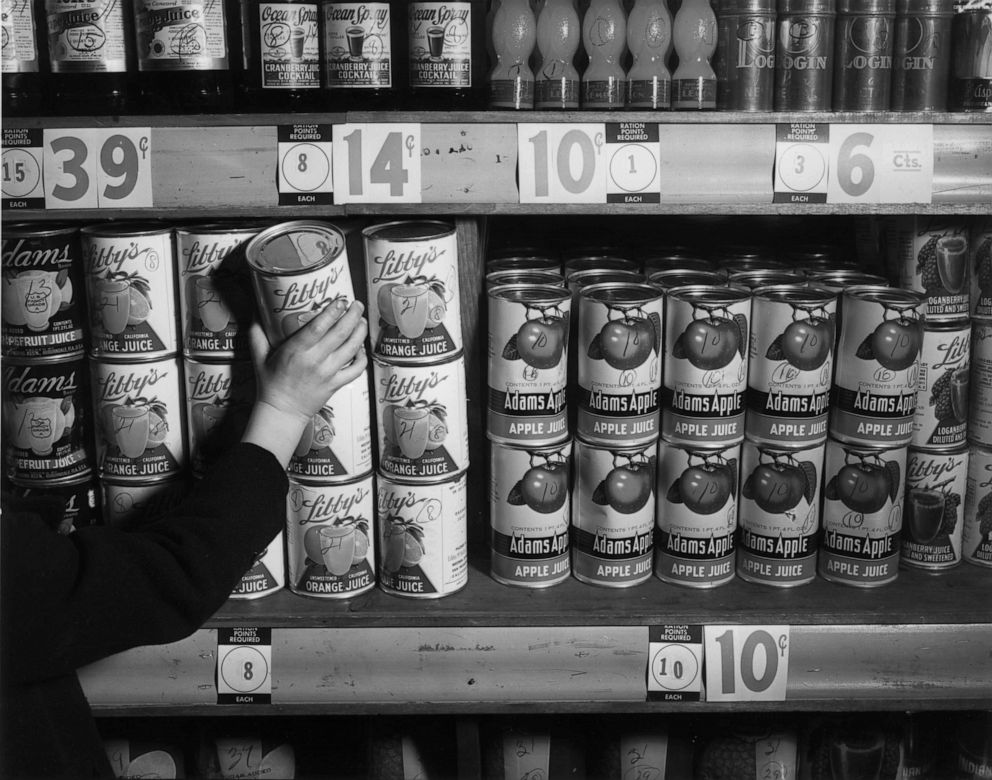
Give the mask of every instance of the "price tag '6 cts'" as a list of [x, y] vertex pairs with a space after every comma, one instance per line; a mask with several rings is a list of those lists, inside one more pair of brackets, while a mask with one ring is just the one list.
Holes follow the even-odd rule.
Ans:
[[333, 163], [335, 200], [339, 203], [422, 203], [421, 158], [421, 127], [419, 123], [378, 123], [374, 124], [349, 124], [335, 125], [333, 129]]
[[789, 626], [772, 626], [706, 625], [704, 629], [705, 699], [712, 702], [747, 701], [785, 701], [788, 678], [790, 639]]
[[827, 192], [828, 203], [931, 203], [933, 182], [933, 125], [857, 125], [835, 124], [830, 126], [830, 168]]
[[47, 209], [116, 208], [152, 208], [151, 128], [120, 128], [114, 129], [46, 129], [43, 136], [44, 153], [43, 162], [45, 199]]
[[521, 203], [557, 204], [562, 203], [606, 203], [608, 166], [606, 151], [605, 124], [590, 123], [573, 125], [539, 124], [518, 124], [518, 178]]

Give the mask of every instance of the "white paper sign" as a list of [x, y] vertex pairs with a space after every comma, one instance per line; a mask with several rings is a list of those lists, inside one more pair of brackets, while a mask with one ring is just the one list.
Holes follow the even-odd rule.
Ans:
[[338, 203], [420, 203], [422, 195], [421, 150], [421, 125], [417, 123], [388, 123], [384, 124], [346, 124], [334, 126], [333, 141], [334, 197]]
[[790, 630], [788, 626], [761, 626], [715, 625], [704, 627], [705, 689], [705, 700], [713, 702], [748, 701], [785, 701], [787, 689], [790, 642]]
[[576, 203], [606, 203], [607, 177], [609, 165], [604, 124], [518, 124], [518, 177], [521, 203], [559, 204]]

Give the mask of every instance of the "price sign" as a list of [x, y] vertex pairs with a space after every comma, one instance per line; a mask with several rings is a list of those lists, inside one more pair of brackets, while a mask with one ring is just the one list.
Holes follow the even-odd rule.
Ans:
[[636, 122], [606, 123], [606, 139], [609, 162], [609, 176], [607, 184], [607, 203], [660, 203], [660, 149], [658, 125]]
[[331, 164], [332, 156], [332, 125], [302, 124], [278, 127], [278, 185], [280, 205], [327, 205], [333, 203], [333, 185]]
[[557, 204], [562, 203], [606, 203], [607, 175], [609, 163], [606, 147], [605, 125], [601, 124], [564, 125], [520, 124], [518, 128], [518, 176], [521, 203]]
[[44, 208], [43, 165], [43, 134], [41, 129], [15, 128], [4, 128], [2, 147], [2, 182], [3, 208], [10, 209]]
[[699, 700], [702, 686], [703, 651], [702, 625], [666, 625], [649, 627], [648, 680], [648, 700], [677, 701]]
[[271, 628], [218, 628], [218, 640], [216, 681], [219, 704], [271, 704], [271, 671], [272, 665]]
[[124, 128], [115, 130], [97, 129], [45, 129], [43, 137], [43, 173], [46, 208], [53, 209], [110, 208], [144, 208], [152, 206], [151, 160], [151, 134], [149, 128]]
[[788, 676], [790, 631], [788, 626], [769, 626], [761, 627], [726, 625], [724, 626], [704, 626], [704, 637], [706, 700], [718, 702], [739, 701], [785, 701]]
[[346, 124], [334, 126], [333, 141], [333, 159], [336, 198], [339, 203], [421, 203], [421, 125], [414, 123], [388, 123], [384, 124]]
[[773, 203], [823, 203], [827, 202], [829, 139], [830, 125], [811, 123], [778, 124], [776, 131], [776, 152]]
[[830, 135], [830, 166], [828, 188], [828, 201], [834, 203], [931, 203], [933, 179], [933, 125], [832, 125]]

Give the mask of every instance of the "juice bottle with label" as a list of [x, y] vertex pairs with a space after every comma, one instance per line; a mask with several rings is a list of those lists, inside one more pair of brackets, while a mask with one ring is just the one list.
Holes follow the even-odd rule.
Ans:
[[46, 37], [44, 30], [45, 23], [44, 4], [35, 0], [13, 3], [8, 10], [5, 5], [3, 13], [2, 80], [3, 112], [9, 116], [39, 115], [47, 108], [45, 97], [49, 66]]
[[717, 47], [717, 27], [716, 16], [708, 0], [685, 0], [674, 17], [673, 30], [674, 47], [678, 56], [678, 65], [672, 77], [673, 83], [672, 108], [677, 109], [716, 109], [717, 77], [709, 62]]
[[316, 0], [243, 0], [243, 26], [245, 54], [245, 90], [252, 105], [256, 110], [289, 112], [319, 109], [321, 93], [321, 69], [319, 23], [320, 10]]
[[627, 41], [633, 60], [628, 76], [628, 108], [646, 108], [650, 109], [669, 108], [671, 99], [671, 75], [666, 63], [671, 48], [672, 20], [665, 0], [636, 0], [629, 16], [627, 27]]
[[537, 18], [537, 43], [540, 63], [535, 76], [535, 106], [539, 109], [573, 109], [579, 107], [579, 74], [573, 63], [581, 41], [581, 26], [575, 0], [545, 0]]
[[591, 0], [583, 18], [582, 37], [585, 52], [589, 59], [588, 65], [582, 76], [581, 87], [581, 102], [583, 108], [598, 109], [618, 109], [624, 107], [627, 89], [625, 72], [621, 61], [626, 51], [627, 23], [625, 10], [619, 0]]
[[530, 109], [534, 104], [534, 75], [528, 61], [535, 47], [537, 35], [535, 16], [528, 0], [500, 0], [492, 19], [491, 32], [494, 66], [489, 77], [489, 104], [495, 108]]
[[432, 0], [411, 0], [407, 6], [408, 80], [412, 107], [423, 109], [481, 109], [486, 103], [486, 55], [485, 32], [486, 10], [483, 0], [453, 0], [445, 3]]

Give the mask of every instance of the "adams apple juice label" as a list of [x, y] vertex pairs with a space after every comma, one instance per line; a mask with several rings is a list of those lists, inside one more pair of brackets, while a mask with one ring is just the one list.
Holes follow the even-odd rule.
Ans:
[[248, 422], [256, 394], [255, 375], [251, 361], [206, 362], [185, 358], [184, 363], [186, 418], [188, 430], [189, 458], [192, 474], [200, 476], [223, 454], [239, 442]]
[[964, 508], [963, 504], [966, 492], [969, 454], [965, 446], [946, 452], [931, 452], [911, 447], [908, 452], [905, 486], [905, 504], [901, 556], [902, 565], [931, 570], [944, 570], [960, 563]]
[[992, 567], [992, 450], [984, 447], [972, 446], [970, 450], [964, 509], [964, 517], [962, 535], [962, 553], [964, 560], [976, 565]]
[[890, 236], [894, 243], [891, 249], [895, 254], [895, 262], [900, 271], [899, 280], [901, 288], [923, 292], [925, 298], [925, 315], [928, 322], [958, 319], [969, 316], [970, 308], [970, 280], [968, 230], [967, 221], [944, 218], [912, 216], [895, 220]]
[[969, 243], [971, 255], [971, 294], [970, 298], [971, 316], [975, 318], [992, 318], [992, 217], [977, 218], [972, 227]]
[[936, 323], [935, 327], [925, 326], [920, 358], [917, 401], [913, 422], [912, 446], [920, 449], [945, 450], [964, 444], [967, 438], [970, 364], [971, 323], [967, 320], [956, 322]]

